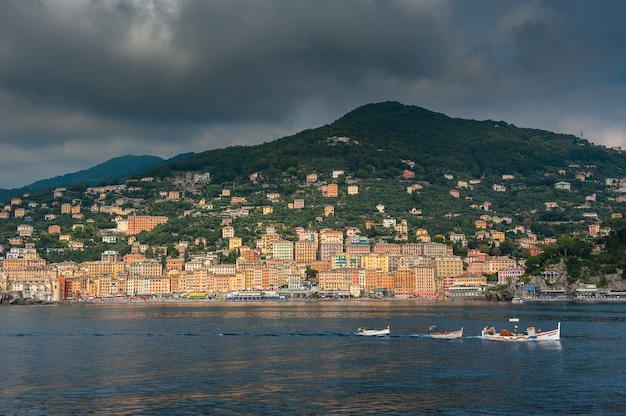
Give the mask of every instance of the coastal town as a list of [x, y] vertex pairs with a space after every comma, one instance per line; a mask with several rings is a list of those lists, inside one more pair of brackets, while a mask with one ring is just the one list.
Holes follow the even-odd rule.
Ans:
[[[217, 218], [222, 249], [210, 250], [205, 238], [159, 245], [143, 243], [139, 237], [169, 223], [168, 215], [138, 215], [140, 203], [119, 195], [142, 190], [138, 184], [152, 183], [155, 179], [149, 177], [120, 184], [86, 188], [84, 193], [92, 203], [87, 207], [80, 198], [62, 203], [69, 189], [57, 187], [49, 196], [50, 202], [41, 203], [30, 201], [30, 195], [13, 198], [0, 214], [0, 221], [21, 220], [4, 253], [1, 266], [0, 286], [5, 302], [118, 301], [158, 299], [220, 299], [229, 300], [391, 298], [434, 300], [488, 299], [509, 301], [513, 297], [531, 299], [618, 299], [626, 297], [624, 291], [593, 285], [581, 285], [573, 291], [558, 285], [564, 278], [557, 268], [533, 277], [527, 275], [523, 258], [491, 254], [477, 248], [466, 249], [463, 257], [455, 253], [455, 247], [467, 245], [466, 235], [452, 232], [447, 235], [432, 235], [424, 228], [410, 229], [406, 219], [385, 217], [379, 225], [367, 219], [362, 227], [324, 228], [295, 227], [290, 235], [280, 232], [275, 222], [258, 220], [255, 225], [257, 238], [247, 243], [238, 235], [237, 220], [257, 210], [261, 218], [271, 218], [280, 194], [268, 191], [266, 205], [254, 206], [228, 188], [222, 188], [217, 198], [209, 200], [200, 196], [192, 200], [193, 208], [180, 213], [180, 219], [211, 215]], [[74, 238], [76, 231], [94, 224], [93, 215], [109, 216], [114, 227], [96, 230], [102, 245], [123, 243], [128, 249], [126, 253], [104, 248], [98, 261], [46, 262], [36, 245], [38, 235], [29, 218], [43, 213], [46, 228], [40, 232], [63, 243], [62, 248], [46, 248], [63, 252], [83, 250], [86, 243]], [[474, 226], [479, 237], [497, 247], [509, 237], [493, 225], [505, 224], [515, 236], [515, 242], [531, 256], [557, 241], [549, 238], [542, 239], [520, 224], [514, 224], [510, 217], [493, 215], [488, 201], [479, 206]], [[187, 173], [169, 183], [177, 188], [158, 192], [162, 201], [180, 201], [210, 181], [210, 174]], [[339, 185], [335, 183], [318, 184], [318, 175], [310, 174], [306, 180], [317, 187], [323, 198], [330, 200], [339, 196]], [[394, 235], [393, 241], [365, 237], [363, 232], [377, 225]], [[459, 191], [480, 182], [459, 181], [449, 196], [458, 198]], [[297, 198], [287, 204], [289, 210], [303, 210], [306, 200]], [[343, 183], [347, 196], [360, 193], [357, 183]], [[334, 216], [335, 205], [328, 203], [320, 208], [324, 218]], [[589, 233], [606, 233], [596, 221], [588, 227]], [[407, 186], [407, 194], [421, 189], [422, 185], [415, 183]], [[59, 226], [60, 218], [71, 218], [71, 226]], [[377, 203], [375, 209], [380, 215], [385, 212], [385, 204]], [[334, 180], [344, 174], [340, 171], [332, 173]], [[258, 180], [258, 174], [250, 177], [251, 182]]]

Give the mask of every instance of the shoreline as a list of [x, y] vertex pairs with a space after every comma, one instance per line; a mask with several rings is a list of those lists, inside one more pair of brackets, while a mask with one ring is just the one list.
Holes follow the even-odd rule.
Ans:
[[[51, 306], [100, 305], [121, 305], [130, 304], [134, 305], [151, 304], [203, 304], [226, 303], [236, 304], [261, 303], [282, 303], [337, 302], [360, 302], [364, 303], [397, 302], [432, 303], [450, 303], [461, 304], [480, 303], [491, 304], [512, 303], [511, 301], [503, 300], [477, 299], [447, 299], [407, 298], [388, 297], [382, 298], [291, 298], [279, 299], [275, 298], [259, 299], [229, 299], [225, 297], [204, 298], [202, 299], [147, 297], [145, 298], [98, 298], [83, 300], [44, 301], [29, 299], [24, 299], [8, 302], [0, 302], [0, 306]], [[626, 303], [626, 298], [599, 298], [595, 299], [581, 298], [572, 298], [570, 299], [526, 299], [521, 303], [513, 304], [521, 307], [525, 304], [551, 303], [586, 304]]]

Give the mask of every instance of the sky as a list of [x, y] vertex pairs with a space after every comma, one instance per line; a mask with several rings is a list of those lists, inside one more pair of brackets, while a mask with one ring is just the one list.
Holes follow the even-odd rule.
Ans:
[[13, 189], [41, 180], [86, 169], [120, 155], [155, 155], [166, 159], [181, 153], [198, 152], [235, 145], [254, 145], [328, 124], [361, 105], [391, 100], [466, 119], [504, 121], [519, 126], [572, 134], [609, 147], [626, 147], [626, 1], [615, 0], [185, 0], [0, 0], [0, 188]]

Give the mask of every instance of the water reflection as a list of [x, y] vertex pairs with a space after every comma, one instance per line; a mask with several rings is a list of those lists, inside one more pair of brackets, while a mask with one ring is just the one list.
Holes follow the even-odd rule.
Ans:
[[[477, 337], [485, 323], [505, 324], [512, 311], [511, 305], [393, 302], [324, 302], [235, 304], [226, 303], [82, 306], [62, 308], [3, 308], [3, 328], [0, 339], [5, 358], [0, 376], [0, 401], [11, 414], [179, 414], [234, 413], [317, 414], [428, 413], [521, 414], [529, 409], [509, 407], [511, 391], [520, 397], [541, 396], [531, 411], [538, 414], [612, 412], [611, 403], [597, 401], [598, 397], [622, 395], [626, 382], [617, 363], [625, 361], [626, 305], [592, 306], [585, 317], [585, 307], [564, 308], [560, 305], [525, 305], [514, 310], [522, 322], [550, 329], [558, 319], [562, 322], [563, 341], [554, 343], [506, 343], [486, 342]], [[432, 323], [441, 328], [465, 327], [464, 340], [448, 342], [429, 339], [425, 334]], [[391, 325], [392, 335], [383, 339], [355, 336], [357, 327], [375, 327]]]

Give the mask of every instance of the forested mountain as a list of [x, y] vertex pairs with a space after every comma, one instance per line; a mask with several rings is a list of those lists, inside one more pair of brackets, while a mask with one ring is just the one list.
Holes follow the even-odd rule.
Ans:
[[475, 178], [508, 174], [520, 177], [539, 179], [545, 174], [570, 165], [594, 165], [597, 172], [605, 176], [620, 175], [626, 165], [626, 156], [619, 152], [592, 144], [574, 136], [527, 128], [520, 128], [502, 121], [478, 121], [453, 118], [415, 106], [407, 106], [394, 101], [361, 106], [330, 124], [260, 145], [245, 147], [241, 146], [203, 152], [176, 163], [166, 164], [150, 170], [147, 174], [163, 178], [176, 171], [210, 171], [215, 183], [234, 180], [258, 171], [271, 176], [290, 170], [301, 174], [342, 168], [350, 176], [363, 178], [372, 177], [397, 177], [407, 166], [407, 161], [415, 162], [413, 169], [417, 179], [432, 181], [447, 173], [463, 178]]
[[51, 189], [59, 187], [68, 187], [76, 184], [91, 185], [96, 185], [104, 182], [106, 183], [117, 180], [122, 180], [142, 172], [151, 167], [168, 162], [179, 160], [190, 155], [189, 153], [183, 155], [179, 155], [167, 161], [159, 157], [146, 155], [141, 156], [127, 155], [114, 158], [88, 169], [82, 170], [74, 173], [70, 173], [52, 178], [40, 180], [24, 187], [10, 190], [0, 189], [0, 199], [5, 199], [27, 193], [37, 192], [46, 189]]

